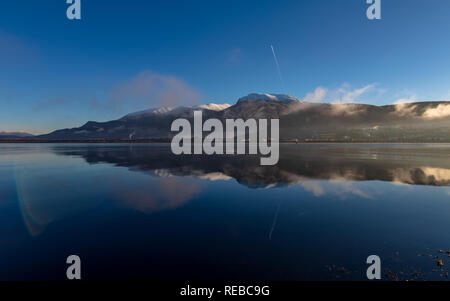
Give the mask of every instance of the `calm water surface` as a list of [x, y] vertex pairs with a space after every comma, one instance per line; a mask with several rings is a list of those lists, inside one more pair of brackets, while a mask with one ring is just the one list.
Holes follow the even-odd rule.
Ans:
[[[384, 279], [446, 280], [450, 258], [445, 252], [450, 249], [450, 145], [316, 144], [312, 145], [281, 145], [279, 165], [271, 167], [260, 167], [258, 157], [246, 156], [187, 157], [171, 155], [169, 146], [162, 144], [0, 144], [0, 280], [65, 280], [67, 256], [74, 254], [81, 256], [83, 279], [134, 279], [289, 280], [365, 280], [366, 258], [373, 254], [381, 256]], [[444, 267], [437, 267], [437, 259], [443, 259]]]

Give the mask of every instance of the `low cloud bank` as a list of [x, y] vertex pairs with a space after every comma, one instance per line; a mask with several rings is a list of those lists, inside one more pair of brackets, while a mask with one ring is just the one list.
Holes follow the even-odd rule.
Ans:
[[395, 109], [394, 114], [401, 117], [414, 117], [423, 119], [428, 120], [432, 120], [445, 118], [450, 117], [450, 104], [439, 104], [434, 107], [426, 108], [424, 112], [420, 114], [420, 108], [419, 104], [411, 103], [401, 103], [395, 105]]

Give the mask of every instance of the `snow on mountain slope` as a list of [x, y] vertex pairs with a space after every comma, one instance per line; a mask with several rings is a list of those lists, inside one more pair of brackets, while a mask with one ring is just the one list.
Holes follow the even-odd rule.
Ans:
[[169, 112], [173, 110], [175, 108], [167, 107], [162, 107], [160, 108], [154, 108], [137, 112], [131, 113], [123, 117], [123, 119], [126, 119], [140, 116], [144, 115], [157, 114], [164, 114]]
[[300, 102], [300, 100], [295, 97], [290, 95], [278, 94], [269, 94], [253, 93], [239, 99], [237, 103], [247, 101], [247, 102], [258, 101], [265, 101], [272, 102], [285, 103]]
[[210, 103], [208, 104], [200, 105], [196, 106], [174, 107], [168, 107], [154, 108], [142, 111], [131, 113], [123, 117], [124, 120], [147, 116], [152, 115], [161, 115], [178, 112], [181, 110], [191, 110], [189, 109], [196, 110], [194, 109], [216, 111], [218, 112], [226, 109], [230, 107], [230, 104], [220, 104]]
[[211, 104], [200, 105], [195, 108], [197, 108], [210, 110], [215, 111], [222, 111], [230, 107], [231, 107], [231, 105], [226, 103], [224, 104], [219, 104], [209, 103]]

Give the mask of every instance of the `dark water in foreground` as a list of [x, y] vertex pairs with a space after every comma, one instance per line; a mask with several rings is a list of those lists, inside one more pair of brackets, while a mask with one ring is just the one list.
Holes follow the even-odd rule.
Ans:
[[[0, 280], [40, 280], [65, 279], [67, 256], [74, 254], [81, 256], [83, 279], [130, 279], [285, 280], [366, 280], [366, 258], [371, 254], [379, 255], [382, 261], [383, 279], [449, 280], [444, 275], [449, 270], [450, 258], [445, 252], [450, 249], [450, 145], [347, 145], [343, 144], [281, 145], [279, 165], [272, 167], [260, 167], [258, 157], [243, 156], [197, 157], [179, 157], [171, 155], [169, 145], [147, 144], [0, 144]], [[437, 259], [443, 259], [444, 267], [437, 267]]]

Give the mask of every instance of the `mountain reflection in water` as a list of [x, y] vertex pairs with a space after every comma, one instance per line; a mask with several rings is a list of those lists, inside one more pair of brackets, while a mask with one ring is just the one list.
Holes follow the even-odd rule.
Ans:
[[437, 186], [450, 186], [450, 146], [444, 145], [377, 145], [357, 144], [353, 145], [339, 144], [292, 145], [286, 144], [280, 144], [280, 159], [278, 164], [274, 166], [261, 166], [258, 156], [242, 155], [234, 155], [212, 156], [203, 155], [179, 156], [172, 155], [168, 145], [161, 145], [151, 148], [139, 145], [92, 148], [83, 147], [79, 148], [70, 147], [67, 151], [63, 147], [55, 146], [54, 151], [59, 154], [82, 157], [89, 163], [109, 163], [162, 177], [179, 176], [191, 176], [209, 180], [229, 180], [233, 178], [241, 184], [251, 188], [269, 188], [299, 184], [312, 179], [321, 180], [344, 181], [383, 181], [407, 184]]

